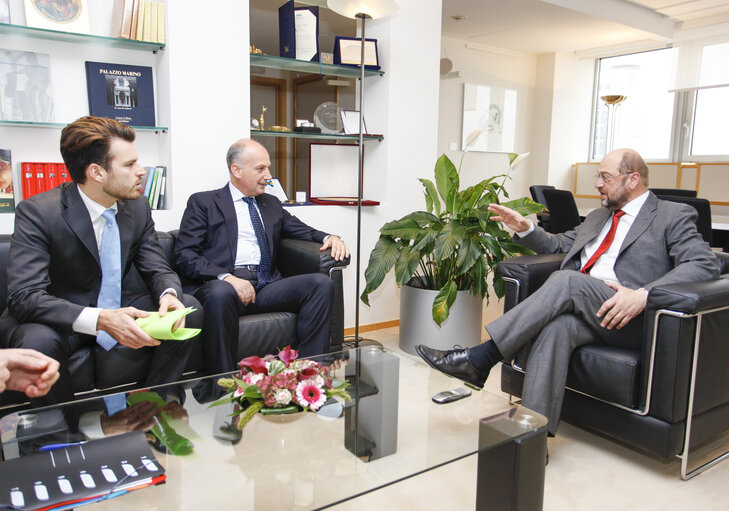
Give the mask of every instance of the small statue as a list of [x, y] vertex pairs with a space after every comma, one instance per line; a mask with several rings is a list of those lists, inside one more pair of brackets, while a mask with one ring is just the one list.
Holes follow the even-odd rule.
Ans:
[[265, 130], [264, 115], [267, 110], [267, 107], [266, 107], [262, 105], [262, 111], [260, 117], [260, 128], [258, 129]]

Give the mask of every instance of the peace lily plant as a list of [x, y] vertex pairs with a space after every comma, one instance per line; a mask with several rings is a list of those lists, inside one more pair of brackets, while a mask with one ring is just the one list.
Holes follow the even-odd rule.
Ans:
[[360, 300], [369, 306], [369, 295], [379, 287], [390, 270], [394, 268], [397, 286], [409, 285], [438, 292], [432, 306], [432, 318], [439, 325], [448, 318], [450, 310], [459, 290], [467, 290], [489, 300], [487, 277], [493, 272], [493, 286], [497, 297], [503, 297], [505, 290], [503, 279], [493, 271], [500, 261], [518, 254], [533, 253], [512, 241], [511, 234], [496, 221], [492, 220], [488, 207], [491, 203], [501, 204], [525, 215], [541, 211], [544, 207], [528, 198], [523, 198], [502, 202], [502, 197], [508, 199], [508, 194], [504, 186], [511, 173], [529, 154], [509, 153], [509, 168], [506, 173], [491, 177], [463, 190], [459, 190], [459, 174], [466, 152], [481, 134], [482, 129], [470, 134], [458, 170], [444, 153], [435, 164], [435, 184], [427, 179], [419, 179], [424, 188], [426, 211], [417, 211], [384, 225], [380, 230], [381, 235], [372, 252], [365, 272], [366, 286]]

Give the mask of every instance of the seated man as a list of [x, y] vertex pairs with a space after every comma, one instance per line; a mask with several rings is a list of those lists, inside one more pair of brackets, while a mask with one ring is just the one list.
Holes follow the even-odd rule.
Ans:
[[502, 359], [512, 360], [519, 351], [528, 345], [529, 351], [522, 394], [524, 406], [543, 414], [549, 419], [549, 432], [555, 434], [558, 425], [569, 363], [572, 351], [581, 345], [598, 341], [611, 345], [639, 349], [642, 340], [643, 316], [649, 290], [656, 286], [672, 283], [715, 279], [720, 275], [717, 259], [696, 229], [697, 214], [693, 207], [657, 199], [648, 189], [648, 168], [638, 153], [629, 149], [620, 149], [607, 154], [598, 168], [596, 186], [604, 207], [591, 212], [576, 230], [554, 235], [546, 232], [513, 210], [497, 205], [488, 206], [494, 217], [516, 232], [519, 243], [537, 252], [566, 254], [561, 266], [535, 293], [486, 327], [491, 339], [472, 349], [441, 351], [420, 345], [416, 348], [423, 359], [434, 368], [481, 388], [492, 367]]
[[29, 397], [35, 398], [45, 395], [59, 378], [59, 366], [58, 362], [34, 350], [18, 349], [0, 349], [0, 394], [7, 389], [24, 392]]
[[206, 311], [202, 335], [207, 370], [218, 373], [235, 369], [239, 329], [239, 315], [277, 311], [298, 313], [296, 348], [302, 358], [329, 352], [330, 313], [334, 292], [332, 280], [323, 274], [309, 274], [282, 278], [276, 267], [277, 253], [281, 238], [293, 238], [323, 243], [321, 250], [331, 249], [333, 259], [342, 260], [350, 254], [341, 238], [311, 228], [286, 211], [275, 196], [263, 193], [271, 177], [269, 155], [265, 148], [255, 141], [243, 139], [230, 146], [226, 157], [230, 182], [221, 189], [197, 193], [190, 197], [182, 219], [175, 249], [176, 268], [182, 277], [191, 283], [185, 289], [199, 299]]
[[[155, 308], [162, 316], [170, 310], [199, 305], [193, 298], [177, 299], [182, 296], [181, 282], [168, 263], [159, 245], [147, 200], [141, 199], [141, 180], [144, 173], [133, 144], [135, 134], [132, 128], [110, 119], [87, 116], [79, 119], [64, 128], [61, 137], [61, 153], [73, 181], [20, 202], [17, 206], [8, 264], [8, 307], [0, 318], [0, 347], [33, 348], [60, 362], [60, 378], [44, 399], [34, 401], [34, 405], [52, 404], [74, 399], [67, 359], [79, 346], [98, 343], [108, 352], [118, 343], [134, 349], [144, 348], [150, 351], [151, 364], [144, 384], [151, 385], [175, 381], [181, 376], [191, 346], [189, 342], [157, 341], [143, 331], [133, 319], [146, 316]], [[123, 287], [123, 279], [134, 265], [148, 286], [151, 294], [134, 295]], [[191, 327], [202, 322], [202, 311], [188, 316]]]

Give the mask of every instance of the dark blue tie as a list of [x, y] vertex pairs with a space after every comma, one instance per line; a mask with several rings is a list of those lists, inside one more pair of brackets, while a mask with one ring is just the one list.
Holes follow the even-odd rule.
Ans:
[[272, 262], [270, 249], [262, 221], [255, 206], [255, 199], [250, 197], [241, 198], [247, 203], [251, 220], [258, 243], [261, 255], [261, 257], [258, 268], [256, 290], [260, 290], [264, 286], [272, 281], [271, 276]]

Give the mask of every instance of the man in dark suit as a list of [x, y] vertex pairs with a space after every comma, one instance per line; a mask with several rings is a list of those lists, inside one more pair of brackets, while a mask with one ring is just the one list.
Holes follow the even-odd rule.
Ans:
[[185, 289], [199, 299], [206, 311], [202, 335], [207, 369], [213, 372], [224, 372], [235, 368], [240, 316], [260, 312], [284, 311], [298, 313], [297, 339], [291, 339], [302, 357], [326, 353], [329, 345], [330, 315], [334, 289], [331, 279], [321, 274], [309, 274], [282, 278], [276, 267], [277, 250], [282, 237], [322, 242], [321, 250], [331, 249], [331, 257], [340, 261], [350, 254], [341, 238], [311, 228], [286, 211], [275, 196], [263, 193], [271, 177], [269, 169], [271, 163], [267, 150], [255, 141], [243, 139], [230, 146], [226, 159], [231, 181], [221, 189], [192, 194], [183, 215], [175, 249], [177, 271], [191, 283]]
[[492, 339], [469, 350], [434, 350], [419, 344], [417, 349], [422, 358], [434, 368], [481, 388], [491, 368], [502, 359], [511, 360], [523, 348], [528, 349], [522, 404], [548, 417], [550, 433], [557, 431], [569, 361], [573, 350], [583, 344], [600, 341], [610, 345], [639, 348], [642, 339], [643, 313], [651, 287], [673, 283], [718, 279], [719, 269], [717, 259], [696, 229], [697, 212], [690, 206], [659, 200], [648, 189], [648, 168], [638, 153], [629, 149], [620, 149], [607, 154], [598, 168], [596, 186], [604, 207], [590, 213], [582, 224], [572, 231], [555, 235], [546, 232], [513, 210], [497, 205], [488, 207], [496, 219], [515, 231], [519, 243], [540, 253], [566, 253], [560, 271], [553, 273], [544, 285], [523, 302], [486, 327]]
[[[189, 342], [159, 341], [149, 336], [133, 320], [157, 309], [162, 316], [170, 310], [199, 305], [192, 297], [183, 298], [180, 281], [166, 260], [157, 240], [148, 202], [141, 197], [141, 182], [144, 172], [133, 144], [135, 137], [133, 129], [110, 119], [86, 116], [66, 126], [61, 134], [61, 153], [73, 181], [20, 202], [17, 206], [8, 264], [8, 306], [0, 319], [3, 347], [34, 349], [60, 362], [60, 378], [45, 398], [33, 404], [50, 404], [74, 399], [67, 360], [79, 346], [98, 343], [108, 351], [120, 349], [117, 343], [130, 348], [150, 350], [151, 362], [145, 383], [150, 385], [176, 381], [182, 373], [190, 347]], [[133, 295], [124, 288], [123, 280], [134, 265], [148, 287], [151, 294]], [[188, 318], [188, 324], [201, 323], [200, 312]]]

